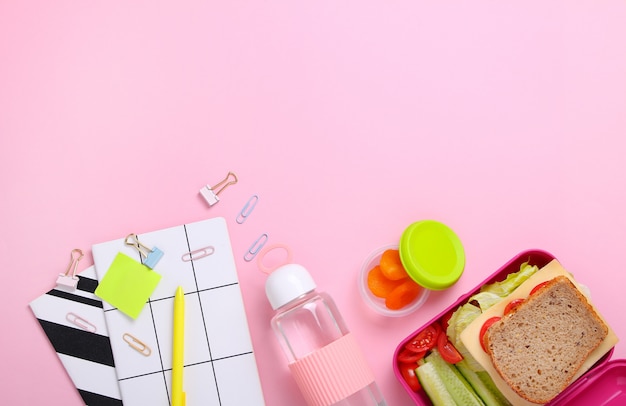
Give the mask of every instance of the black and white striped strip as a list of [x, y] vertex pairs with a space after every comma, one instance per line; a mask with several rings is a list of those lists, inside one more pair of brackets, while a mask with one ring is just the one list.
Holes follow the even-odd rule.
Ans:
[[[123, 405], [116, 375], [113, 356], [106, 326], [102, 302], [94, 293], [98, 283], [93, 265], [78, 275], [79, 281], [77, 289], [72, 292], [59, 289], [53, 289], [30, 303], [31, 308], [85, 403], [89, 406], [119, 406]], [[70, 320], [76, 317], [88, 323], [89, 332]], [[68, 314], [72, 315], [68, 321]]]

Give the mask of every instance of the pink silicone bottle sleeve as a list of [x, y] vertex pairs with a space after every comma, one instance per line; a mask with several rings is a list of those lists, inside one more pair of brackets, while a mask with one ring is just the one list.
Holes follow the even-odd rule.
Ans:
[[309, 406], [330, 406], [364, 388], [374, 382], [374, 376], [365, 359], [354, 337], [349, 333], [341, 338], [289, 365], [292, 374]]

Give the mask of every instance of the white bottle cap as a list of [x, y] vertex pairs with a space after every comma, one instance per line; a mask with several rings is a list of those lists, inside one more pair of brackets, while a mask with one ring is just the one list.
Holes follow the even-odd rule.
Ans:
[[288, 264], [280, 267], [274, 271], [268, 276], [265, 286], [266, 295], [273, 309], [275, 310], [307, 293], [311, 292], [317, 287], [309, 272], [303, 266], [296, 264]]

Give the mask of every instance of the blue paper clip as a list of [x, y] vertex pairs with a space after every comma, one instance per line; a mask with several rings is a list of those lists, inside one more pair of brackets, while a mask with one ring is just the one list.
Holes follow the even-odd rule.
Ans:
[[142, 263], [152, 269], [155, 267], [159, 260], [163, 257], [164, 253], [159, 248], [155, 247], [151, 249], [140, 242], [135, 234], [130, 234], [125, 238], [125, 243], [136, 248], [140, 255], [144, 258]]
[[249, 215], [251, 214], [259, 199], [258, 195], [255, 194], [248, 200], [236, 218], [236, 222], [239, 224], [243, 224]]
[[257, 238], [244, 255], [244, 260], [248, 262], [252, 261], [266, 243], [268, 239], [268, 233], [264, 233]]

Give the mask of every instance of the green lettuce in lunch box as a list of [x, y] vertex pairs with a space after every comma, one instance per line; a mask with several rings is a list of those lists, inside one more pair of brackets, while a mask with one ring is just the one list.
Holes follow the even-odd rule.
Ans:
[[518, 287], [539, 269], [537, 266], [532, 266], [525, 262], [520, 267], [519, 271], [508, 275], [505, 280], [482, 286], [480, 292], [470, 297], [468, 301], [457, 309], [452, 315], [449, 320], [446, 332], [450, 341], [463, 356], [470, 368], [475, 371], [484, 371], [478, 362], [473, 359], [469, 352], [460, 339], [461, 332], [474, 320], [483, 312], [506, 297]]
[[471, 297], [450, 316], [446, 332], [448, 339], [464, 358], [454, 366], [444, 361], [435, 349], [419, 363], [416, 373], [424, 389], [433, 402], [437, 403], [474, 404], [483, 404], [489, 406], [510, 405], [507, 399], [502, 395], [489, 375], [471, 355], [460, 339], [461, 332], [484, 311], [502, 300], [531, 276], [540, 269], [536, 266], [532, 266], [525, 262], [520, 267], [519, 271], [508, 275], [506, 279], [500, 282], [496, 282], [483, 286], [479, 292]]

